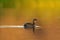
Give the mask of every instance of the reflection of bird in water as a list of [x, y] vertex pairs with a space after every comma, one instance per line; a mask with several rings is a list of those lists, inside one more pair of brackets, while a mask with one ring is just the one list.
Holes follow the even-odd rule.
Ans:
[[33, 19], [33, 23], [25, 23], [24, 26], [25, 29], [29, 28], [33, 28], [33, 32], [34, 32], [36, 23], [37, 21], [37, 19]]

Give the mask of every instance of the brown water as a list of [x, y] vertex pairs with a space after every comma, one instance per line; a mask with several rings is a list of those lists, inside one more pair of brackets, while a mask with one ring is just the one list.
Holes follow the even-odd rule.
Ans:
[[[6, 10], [5, 8], [4, 13], [6, 13], [6, 15], [1, 19], [0, 24], [1, 25], [21, 25], [25, 23], [26, 22], [31, 22], [34, 17], [38, 18], [39, 22], [38, 23], [42, 28], [42, 30], [36, 30], [36, 33], [33, 33], [32, 30], [26, 30], [19, 28], [0, 28], [0, 40], [60, 40], [60, 18], [57, 17], [60, 17], [59, 10], [57, 11], [58, 10], [53, 10], [51, 11], [52, 10], [45, 11], [47, 10], [41, 10], [38, 14], [37, 12], [37, 16], [35, 13], [35, 17], [33, 12], [33, 14], [31, 13], [30, 15], [30, 13], [26, 15], [23, 10], [23, 14], [20, 15], [18, 14], [20, 16], [16, 18], [16, 16], [14, 16], [13, 12], [14, 14], [16, 10], [14, 9], [8, 9]], [[21, 12], [17, 12], [19, 13]], [[46, 14], [46, 12], [47, 12], [47, 13]], [[8, 13], [9, 13], [9, 14], [8, 15]], [[27, 17], [27, 15], [28, 15], [28, 16]], [[41, 32], [40, 33], [40, 31], [41, 31]]]

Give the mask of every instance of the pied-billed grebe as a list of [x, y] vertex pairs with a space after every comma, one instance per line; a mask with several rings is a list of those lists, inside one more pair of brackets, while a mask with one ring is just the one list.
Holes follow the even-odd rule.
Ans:
[[29, 28], [33, 28], [33, 32], [34, 32], [36, 23], [37, 21], [37, 19], [33, 19], [33, 22], [31, 23], [25, 23], [24, 26], [25, 29]]

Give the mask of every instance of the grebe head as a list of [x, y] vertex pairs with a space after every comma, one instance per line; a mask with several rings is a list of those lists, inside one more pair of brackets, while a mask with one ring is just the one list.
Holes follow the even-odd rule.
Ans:
[[37, 23], [37, 19], [33, 19], [33, 23]]

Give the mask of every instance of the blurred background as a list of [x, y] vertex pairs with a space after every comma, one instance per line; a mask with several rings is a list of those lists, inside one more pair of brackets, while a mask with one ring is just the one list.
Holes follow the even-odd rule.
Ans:
[[25, 22], [32, 21], [33, 18], [37, 18], [40, 22], [39, 22], [41, 25], [46, 24], [50, 24], [55, 23], [59, 24], [60, 22], [60, 1], [58, 0], [0, 0], [0, 25], [21, 25], [25, 23]]
[[[16, 39], [21, 40], [60, 40], [60, 0], [0, 0], [0, 25], [22, 25], [27, 22], [32, 22], [33, 19], [36, 18], [38, 19], [38, 24], [43, 28], [41, 29], [45, 32], [43, 33], [47, 33], [42, 35], [44, 35], [42, 38], [42, 39], [37, 39], [39, 38], [41, 38], [41, 37], [40, 33], [38, 34], [37, 32], [38, 35], [37, 34], [35, 39], [34, 37], [33, 39], [33, 35], [35, 37], [35, 36], [32, 32], [28, 31], [23, 30], [25, 29], [11, 29], [13, 28], [9, 29], [5, 28], [7, 29], [0, 29], [0, 36], [1, 34], [0, 39], [3, 40], [18, 40]], [[37, 36], [38, 36], [40, 37], [37, 38]], [[25, 33], [27, 32], [27, 34]]]

